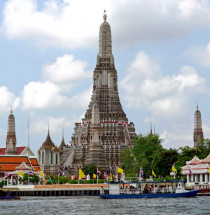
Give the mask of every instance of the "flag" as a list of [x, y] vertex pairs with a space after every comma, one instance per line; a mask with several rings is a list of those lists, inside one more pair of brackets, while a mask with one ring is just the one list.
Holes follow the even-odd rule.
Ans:
[[97, 175], [93, 173], [93, 178], [96, 179], [97, 177]]
[[40, 169], [40, 177], [43, 177], [44, 175], [42, 171]]
[[27, 173], [31, 176], [33, 176], [35, 174], [31, 171], [30, 171]]
[[210, 173], [210, 166], [208, 169], [209, 175]]
[[155, 178], [156, 176], [156, 175], [154, 171], [152, 169], [152, 174]]
[[60, 177], [61, 173], [60, 174], [60, 170], [58, 170], [58, 177]]
[[144, 178], [143, 177], [144, 171], [143, 173], [143, 168], [140, 168], [140, 178]]
[[112, 177], [112, 173], [110, 173], [110, 181], [113, 181]]
[[7, 172], [4, 172], [4, 177], [7, 178], [9, 176]]
[[108, 176], [106, 172], [104, 172], [104, 178], [107, 178]]
[[123, 169], [122, 169], [118, 167], [118, 173], [122, 173], [121, 174], [123, 173]]
[[172, 167], [172, 171], [177, 173], [177, 170], [173, 164]]
[[23, 174], [24, 175], [22, 171], [18, 171], [18, 176], [23, 178]]
[[193, 174], [192, 173], [192, 170], [190, 168], [189, 170], [189, 175]]
[[82, 170], [83, 169], [79, 169], [79, 178], [82, 179], [80, 178], [85, 178], [86, 176]]
[[97, 168], [97, 176], [98, 174], [101, 175], [101, 171]]

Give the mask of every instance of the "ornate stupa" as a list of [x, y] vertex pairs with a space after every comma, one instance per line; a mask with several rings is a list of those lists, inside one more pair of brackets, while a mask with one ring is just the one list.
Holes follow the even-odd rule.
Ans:
[[197, 148], [199, 144], [204, 137], [203, 135], [202, 124], [202, 119], [200, 110], [198, 108], [198, 104], [195, 112], [194, 115], [194, 133], [193, 137], [194, 141], [194, 147]]
[[71, 143], [71, 148], [62, 161], [62, 164], [69, 173], [73, 174], [78, 174], [78, 168], [82, 167], [86, 164], [94, 163], [103, 170], [114, 172], [116, 171], [117, 167], [121, 165], [119, 158], [120, 154], [125, 148], [133, 146], [133, 139], [135, 135], [135, 128], [132, 122], [129, 123], [125, 113], [120, 102], [117, 83], [118, 81], [117, 72], [114, 63], [114, 58], [112, 52], [112, 45], [111, 28], [107, 20], [106, 10], [104, 11], [103, 22], [100, 27], [99, 36], [99, 52], [97, 56], [97, 61], [95, 69], [93, 73], [93, 89], [90, 103], [83, 119], [81, 123], [75, 123], [74, 134], [73, 132]]
[[8, 118], [8, 128], [6, 142], [6, 149], [5, 154], [10, 155], [15, 155], [17, 154], [16, 141], [15, 123], [15, 118], [12, 112], [12, 111], [11, 109], [11, 113]]

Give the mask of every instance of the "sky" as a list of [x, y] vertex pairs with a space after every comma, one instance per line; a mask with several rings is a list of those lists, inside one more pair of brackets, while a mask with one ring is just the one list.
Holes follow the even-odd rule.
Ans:
[[193, 130], [194, 114], [197, 103], [202, 115], [204, 138], [210, 138], [210, 115], [209, 111], [210, 103], [210, 41], [210, 1], [206, 0], [114, 0], [0, 0], [0, 7], [0, 142], [0, 146], [5, 148], [8, 118], [12, 107], [16, 122], [16, 128], [17, 146], [29, 145], [35, 154], [46, 139], [49, 121], [49, 128], [52, 141], [59, 147], [61, 141], [63, 128], [65, 142], [68, 144], [74, 131], [74, 123], [81, 121], [90, 101], [93, 82], [92, 78], [98, 52], [99, 34], [99, 28], [103, 20], [103, 10], [107, 10], [107, 20], [111, 26], [112, 36], [112, 48], [118, 75], [118, 86], [120, 99], [124, 110], [130, 122], [134, 122], [137, 134], [147, 134], [150, 130], [150, 120], [155, 130], [163, 140], [163, 148], [177, 148], [187, 146], [193, 147]]

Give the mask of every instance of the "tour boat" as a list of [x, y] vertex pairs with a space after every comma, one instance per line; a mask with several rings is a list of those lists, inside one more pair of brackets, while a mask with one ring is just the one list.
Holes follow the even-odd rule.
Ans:
[[134, 198], [166, 198], [187, 197], [194, 197], [201, 190], [190, 190], [192, 191], [185, 190], [184, 185], [184, 181], [172, 180], [174, 181], [153, 181], [131, 182], [109, 183], [109, 194], [100, 193], [100, 197], [106, 199], [113, 199]]

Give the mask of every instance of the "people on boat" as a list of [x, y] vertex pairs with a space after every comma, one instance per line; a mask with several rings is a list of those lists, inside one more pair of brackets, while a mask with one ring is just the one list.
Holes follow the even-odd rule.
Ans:
[[149, 188], [147, 184], [146, 184], [144, 188], [144, 189], [143, 193], [146, 194], [150, 193], [149, 192]]

